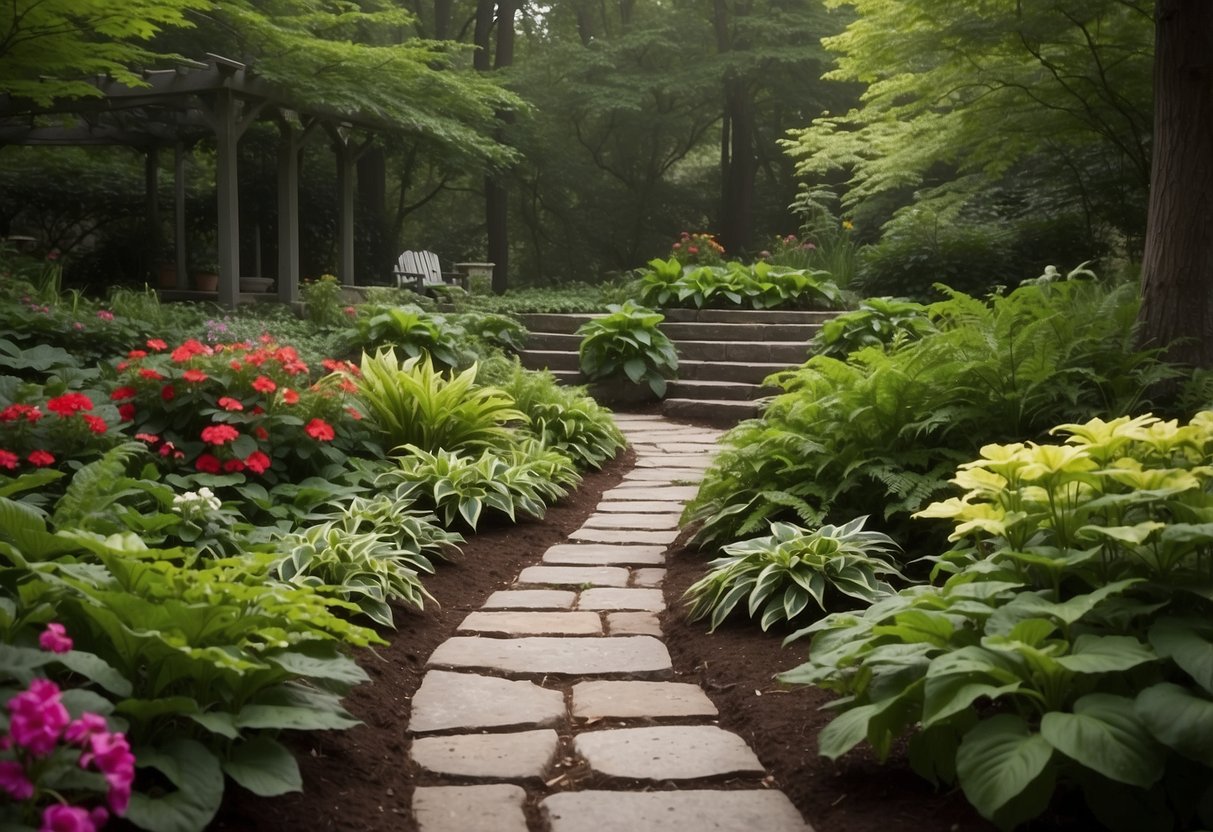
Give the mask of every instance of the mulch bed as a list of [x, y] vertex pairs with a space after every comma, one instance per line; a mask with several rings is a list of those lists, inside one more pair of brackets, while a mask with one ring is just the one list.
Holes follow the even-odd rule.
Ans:
[[[300, 734], [290, 737], [300, 761], [305, 792], [272, 799], [257, 798], [232, 785], [211, 828], [228, 832], [287, 830], [370, 832], [413, 832], [416, 828], [409, 811], [415, 774], [407, 759], [406, 722], [409, 702], [421, 682], [426, 659], [469, 612], [480, 607], [491, 592], [508, 587], [521, 569], [538, 561], [547, 547], [562, 541], [592, 513], [604, 491], [618, 483], [635, 462], [630, 450], [601, 471], [588, 475], [575, 493], [549, 510], [545, 520], [485, 529], [471, 538], [458, 561], [441, 565], [425, 584], [441, 605], [420, 612], [397, 608], [397, 630], [382, 633], [391, 645], [357, 656], [374, 681], [353, 690], [345, 705], [365, 724], [346, 731]], [[667, 610], [663, 622], [677, 680], [701, 684], [720, 710], [720, 725], [745, 737], [771, 775], [762, 784], [782, 789], [819, 832], [987, 832], [994, 829], [970, 808], [958, 790], [938, 792], [911, 772], [900, 749], [885, 766], [860, 749], [836, 764], [816, 754], [816, 734], [830, 717], [819, 709], [830, 697], [820, 691], [804, 688], [789, 689], [775, 682], [772, 675], [802, 662], [808, 641], [781, 647], [783, 633], [765, 633], [749, 622], [728, 622], [710, 636], [702, 623], [689, 624], [678, 601], [684, 589], [702, 574], [705, 556], [684, 546], [672, 552], [666, 583]], [[565, 769], [565, 778], [553, 789], [602, 787], [591, 774]], [[537, 802], [547, 792], [529, 787], [528, 814], [534, 822]], [[718, 783], [717, 788], [755, 788], [752, 782]]]

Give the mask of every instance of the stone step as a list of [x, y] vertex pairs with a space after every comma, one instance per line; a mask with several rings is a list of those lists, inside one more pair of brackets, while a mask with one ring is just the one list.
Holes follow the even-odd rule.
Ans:
[[699, 380], [680, 380], [670, 381], [667, 387], [667, 397], [672, 398], [715, 400], [748, 401], [780, 393], [780, 388], [769, 387], [753, 384], [725, 381]]
[[787, 341], [711, 341], [680, 340], [672, 342], [681, 360], [743, 361], [774, 362], [790, 366], [798, 366], [807, 360], [809, 354], [805, 343], [799, 340]]
[[602, 317], [606, 312], [591, 314], [523, 313], [517, 316], [530, 333], [544, 332], [557, 333], [573, 333], [582, 325], [594, 317]]
[[666, 322], [661, 323], [660, 330], [674, 341], [731, 341], [736, 342], [759, 341], [798, 341], [807, 344], [820, 328], [820, 324], [810, 323], [773, 323], [769, 324], [710, 322]]
[[702, 421], [723, 426], [735, 424], [740, 421], [755, 417], [758, 413], [758, 404], [754, 401], [720, 400], [708, 400], [685, 398], [665, 398], [661, 404], [661, 413], [668, 418]]
[[534, 331], [529, 333], [526, 341], [528, 350], [577, 352], [581, 341], [581, 337], [571, 333], [539, 332]]
[[787, 323], [821, 324], [843, 313], [836, 311], [786, 310], [708, 309], [667, 309], [662, 310], [667, 322], [710, 322], [764, 324]]
[[787, 369], [786, 365], [778, 363], [754, 362], [702, 361], [693, 360], [680, 362], [677, 375], [680, 380], [694, 380], [738, 382], [752, 384], [759, 384], [770, 375]]
[[518, 353], [523, 367], [529, 369], [569, 370], [578, 371], [580, 366], [578, 353], [574, 351], [528, 349]]

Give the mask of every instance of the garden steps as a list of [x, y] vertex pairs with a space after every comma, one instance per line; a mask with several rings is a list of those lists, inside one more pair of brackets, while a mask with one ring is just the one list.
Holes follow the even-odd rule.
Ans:
[[[671, 417], [727, 426], [758, 414], [761, 399], [779, 393], [779, 389], [761, 384], [770, 375], [801, 365], [808, 357], [808, 342], [837, 312], [781, 310], [666, 309], [661, 329], [671, 340], [679, 357], [678, 379], [670, 381], [661, 411]], [[596, 315], [584, 314], [531, 314], [519, 316], [530, 333], [520, 361], [529, 369], [550, 369], [562, 383], [574, 385], [587, 383], [579, 371], [577, 328]]]
[[[549, 548], [539, 565], [522, 570], [512, 588], [495, 593], [480, 611], [471, 611], [454, 636], [434, 650], [408, 716], [409, 756], [417, 778], [411, 806], [419, 832], [652, 832], [700, 828], [728, 832], [812, 832], [785, 794], [769, 787], [764, 768], [742, 736], [719, 727], [717, 709], [699, 685], [669, 680], [674, 673], [657, 615], [666, 607], [660, 586], [667, 549], [679, 531], [679, 511], [694, 490], [675, 483], [698, 482], [711, 459], [720, 431], [672, 422], [660, 416], [618, 414], [616, 420], [637, 452], [637, 465], [620, 486], [604, 493], [598, 512], [565, 542]], [[665, 543], [638, 542], [658, 529]]]

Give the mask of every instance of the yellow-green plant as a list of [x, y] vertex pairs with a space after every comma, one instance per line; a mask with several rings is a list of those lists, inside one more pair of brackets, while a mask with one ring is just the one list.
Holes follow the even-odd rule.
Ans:
[[356, 392], [373, 424], [383, 433], [385, 445], [396, 450], [407, 444], [428, 451], [446, 450], [453, 451], [505, 447], [515, 442], [510, 423], [525, 423], [529, 418], [516, 408], [512, 399], [497, 388], [476, 385], [477, 366], [445, 375], [436, 369], [428, 355], [411, 358], [400, 363], [393, 348], [378, 350], [373, 356], [363, 353]]

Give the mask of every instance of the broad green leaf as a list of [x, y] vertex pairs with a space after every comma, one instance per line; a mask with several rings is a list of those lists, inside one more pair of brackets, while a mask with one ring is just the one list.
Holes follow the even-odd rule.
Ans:
[[1079, 673], [1102, 673], [1123, 671], [1157, 659], [1155, 653], [1145, 644], [1130, 636], [1097, 636], [1085, 634], [1078, 637], [1072, 646], [1070, 654], [1056, 657], [1056, 662], [1069, 670]]
[[305, 677], [330, 680], [350, 685], [355, 685], [369, 680], [365, 671], [352, 659], [345, 655], [335, 654], [328, 656], [320, 656], [308, 655], [298, 650], [286, 651], [288, 652], [262, 654], [265, 660], [278, 665], [290, 673]]
[[157, 832], [197, 832], [207, 826], [219, 808], [223, 793], [223, 774], [218, 760], [207, 747], [194, 740], [178, 738], [161, 742], [153, 747], [142, 747], [135, 750], [136, 765], [141, 768], [154, 768], [166, 777], [176, 788], [163, 796], [153, 797], [139, 792], [133, 793], [126, 818], [139, 827]]
[[993, 819], [1012, 801], [1026, 791], [1045, 774], [1052, 760], [1054, 750], [1040, 735], [1032, 733], [1024, 720], [1017, 715], [1002, 714], [981, 722], [964, 736], [957, 752], [957, 776], [966, 798], [985, 817]]
[[230, 739], [236, 739], [241, 735], [235, 724], [235, 718], [232, 713], [224, 711], [208, 711], [204, 712], [186, 714], [189, 718], [212, 733]]
[[316, 730], [343, 729], [360, 724], [358, 720], [352, 718], [339, 709], [281, 705], [262, 705], [255, 704], [244, 706], [236, 716], [236, 727], [241, 728]]
[[269, 737], [259, 736], [234, 745], [229, 757], [222, 765], [224, 772], [240, 785], [260, 797], [272, 797], [291, 792], [302, 792], [302, 781], [296, 760], [284, 746]]
[[1108, 694], [1089, 694], [1076, 701], [1073, 713], [1053, 712], [1045, 714], [1041, 722], [1041, 736], [1056, 749], [1077, 762], [1115, 781], [1146, 788], [1159, 780], [1164, 772], [1165, 754], [1135, 713], [1133, 700]]
[[1181, 754], [1206, 766], [1213, 767], [1213, 701], [1194, 695], [1192, 691], [1173, 683], [1161, 683], [1146, 689], [1136, 697], [1135, 711], [1155, 738]]
[[130, 696], [133, 690], [131, 682], [117, 670], [100, 658], [90, 653], [73, 650], [55, 657], [60, 664], [81, 675], [117, 696], [126, 697]]
[[1210, 622], [1200, 619], [1187, 619], [1165, 618], [1158, 621], [1149, 631], [1149, 640], [1159, 655], [1171, 659], [1208, 693], [1213, 694], [1213, 642], [1208, 637], [1210, 630]]

